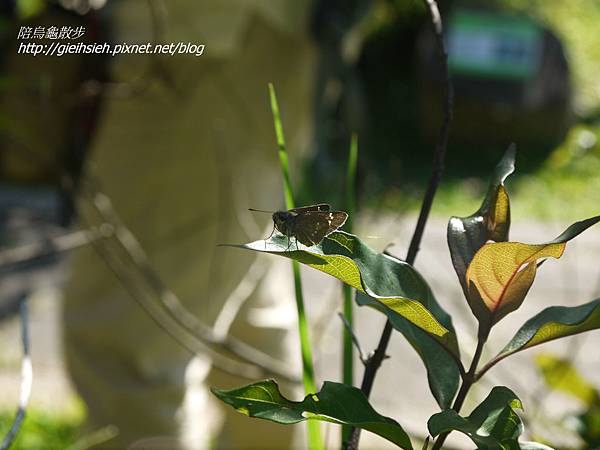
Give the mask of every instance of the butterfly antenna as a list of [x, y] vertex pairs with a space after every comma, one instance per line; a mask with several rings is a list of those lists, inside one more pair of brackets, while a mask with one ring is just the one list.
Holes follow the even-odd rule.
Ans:
[[249, 211], [258, 212], [273, 214], [275, 212], [271, 211], [261, 210], [258, 209], [248, 208]]

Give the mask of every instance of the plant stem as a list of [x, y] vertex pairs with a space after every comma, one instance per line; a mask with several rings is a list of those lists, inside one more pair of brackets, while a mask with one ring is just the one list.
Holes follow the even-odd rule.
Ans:
[[445, 96], [444, 105], [444, 117], [442, 126], [437, 141], [432, 170], [414, 233], [410, 243], [406, 259], [409, 264], [413, 264], [416, 257], [432, 204], [444, 170], [444, 163], [447, 147], [450, 124], [453, 116], [453, 111], [454, 95], [448, 65], [448, 56], [443, 38], [443, 32], [440, 14], [435, 0], [425, 0], [429, 10], [436, 38], [439, 56], [443, 71]]
[[274, 87], [270, 82], [268, 86], [269, 90], [271, 107], [274, 121], [274, 125], [278, 149], [278, 154], [280, 162], [280, 166], [283, 178], [283, 184], [285, 201], [287, 209], [291, 209], [295, 207], [293, 192], [289, 171], [289, 164], [285, 141], [279, 107]]
[[[448, 56], [443, 38], [442, 22], [436, 0], [424, 0], [428, 9], [433, 27], [444, 78], [444, 117], [436, 145], [432, 171], [424, 197], [416, 227], [412, 237], [406, 259], [409, 264], [414, 264], [437, 189], [442, 177], [452, 114], [454, 98], [448, 63]], [[368, 398], [371, 391], [376, 374], [383, 360], [391, 336], [392, 326], [388, 319], [381, 336], [377, 348], [365, 367], [361, 388]], [[354, 428], [347, 450], [357, 450], [360, 437], [360, 428]]]
[[[344, 327], [343, 328], [343, 347], [342, 370], [342, 382], [347, 385], [354, 385], [354, 373], [353, 366], [354, 352], [351, 332]], [[353, 322], [352, 295], [352, 288], [347, 285], [342, 285], [343, 299], [343, 318], [347, 321], [348, 327], [352, 327]], [[352, 431], [352, 427], [348, 425], [342, 425], [341, 430], [341, 435], [342, 449], [344, 449], [351, 436]]]
[[[475, 353], [470, 367], [466, 374], [464, 375], [460, 389], [452, 407], [453, 410], [459, 413], [470, 389], [477, 380], [475, 376], [478, 364], [482, 354], [483, 347], [487, 339], [479, 337]], [[443, 444], [450, 432], [445, 432], [440, 434], [433, 445], [432, 450], [440, 450]]]
[[11, 447], [20, 430], [26, 415], [26, 411], [30, 398], [33, 375], [30, 352], [30, 348], [28, 311], [27, 304], [27, 298], [25, 295], [20, 302], [21, 337], [23, 352], [21, 367], [21, 376], [20, 399], [16, 415], [7, 433], [1, 442], [0, 449], [7, 450]]
[[[307, 322], [305, 312], [299, 263], [295, 261], [292, 262], [298, 320], [298, 324], [303, 370], [303, 382], [306, 394], [317, 393], [314, 376], [313, 360]], [[269, 84], [269, 90], [271, 106], [274, 120], [274, 124], [278, 147], [278, 151], [284, 184], [284, 193], [287, 209], [291, 209], [295, 207], [293, 194], [289, 172], [289, 164], [282, 124], [277, 100], [275, 90], [272, 84]], [[308, 421], [307, 425], [308, 439], [308, 448], [311, 450], [320, 450], [324, 449], [323, 438], [322, 440], [320, 425], [318, 421]]]
[[[310, 340], [308, 330], [308, 326], [305, 313], [300, 270], [300, 264], [296, 261], [292, 262], [298, 320], [298, 326], [301, 349], [302, 362], [303, 366], [303, 381], [305, 394], [313, 393], [317, 392], [314, 375], [313, 359]], [[308, 448], [311, 450], [322, 450], [324, 448], [319, 421], [308, 421], [307, 425], [308, 439]]]
[[298, 324], [301, 347], [301, 353], [303, 364], [303, 381], [306, 393], [313, 393], [317, 392], [314, 380], [314, 369], [312, 359], [312, 354], [304, 306], [302, 287], [301, 283], [300, 266], [295, 260], [293, 263], [293, 271], [295, 286], [295, 293], [298, 316]]
[[[343, 384], [353, 385], [353, 361], [354, 351], [351, 331], [343, 327]], [[343, 309], [343, 315], [348, 325], [352, 330], [353, 324], [352, 293], [352, 288], [344, 284], [343, 289], [344, 302]]]
[[[353, 324], [353, 298], [352, 294], [353, 290], [349, 285], [342, 284], [343, 300], [343, 315], [349, 329], [343, 327], [343, 363], [342, 383], [349, 385], [353, 385], [354, 381], [354, 373], [353, 366], [354, 354], [352, 334]], [[345, 225], [346, 231], [352, 233], [352, 226], [355, 203], [355, 190], [358, 142], [356, 134], [352, 134], [349, 151], [346, 177], [345, 196], [345, 209], [348, 214], [348, 218]], [[342, 449], [346, 446], [352, 431], [352, 427], [345, 425], [341, 429], [342, 437]]]

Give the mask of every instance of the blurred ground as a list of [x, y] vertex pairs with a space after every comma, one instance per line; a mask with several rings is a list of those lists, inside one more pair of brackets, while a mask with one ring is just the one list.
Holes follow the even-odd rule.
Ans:
[[[29, 297], [31, 337], [34, 377], [30, 410], [61, 415], [78, 408], [76, 399], [65, 372], [61, 354], [60, 331], [60, 282], [64, 275], [64, 267], [58, 263], [43, 270], [33, 269], [17, 278], [3, 273], [0, 288], [2, 302], [19, 290], [14, 283], [33, 289]], [[533, 363], [533, 355], [540, 350], [572, 357], [580, 370], [600, 388], [600, 355], [597, 351], [598, 331], [545, 345], [523, 353], [499, 364], [477, 385], [465, 407], [466, 412], [487, 394], [492, 385], [503, 384], [513, 389], [523, 400], [526, 410], [526, 419], [534, 419], [526, 428], [556, 443], [573, 443], [573, 436], [554, 422], [577, 405], [557, 394], [550, 394], [544, 389]], [[589, 301], [600, 296], [600, 268], [597, 263], [597, 256], [600, 252], [600, 229], [596, 227], [569, 243], [565, 254], [560, 261], [548, 261], [541, 269], [529, 297], [521, 309], [501, 322], [494, 330], [484, 356], [484, 360], [499, 350], [527, 318], [549, 305], [573, 305]], [[379, 412], [396, 418], [413, 436], [424, 436], [426, 419], [436, 411], [436, 405], [424, 382], [425, 374], [421, 362], [400, 335], [394, 335], [389, 351], [391, 358], [385, 361], [375, 385], [372, 401]], [[451, 265], [445, 239], [446, 219], [434, 218], [428, 225], [416, 266], [429, 281], [440, 303], [452, 314], [462, 347], [463, 357], [467, 362], [474, 349], [473, 332], [475, 322], [464, 300]], [[308, 269], [303, 273], [309, 317], [313, 327], [313, 337], [317, 350], [316, 363], [319, 382], [339, 379], [341, 354], [341, 324], [334, 315], [341, 309], [339, 284], [319, 272]], [[4, 345], [0, 353], [0, 389], [4, 394], [0, 399], [0, 410], [11, 411], [18, 399], [20, 356], [19, 324], [14, 316], [0, 326], [0, 338]], [[390, 242], [396, 242], [393, 253], [403, 257], [416, 219], [413, 215], [401, 216], [388, 215], [372, 217], [366, 213], [358, 223], [359, 234], [374, 248], [382, 249]], [[520, 222], [517, 217], [513, 222], [512, 240], [535, 243], [551, 239], [572, 222]], [[366, 309], [359, 309], [356, 314], [357, 332], [365, 350], [369, 351], [376, 345], [384, 320], [379, 313]], [[363, 448], [386, 448], [386, 442], [365, 432]], [[326, 426], [330, 448], [336, 448], [339, 434], [338, 426]], [[453, 433], [454, 439], [448, 442], [458, 447], [468, 448], [468, 442]], [[291, 274], [286, 263], [280, 266], [282, 280], [290, 280]], [[293, 291], [288, 283], [290, 307], [293, 307]], [[362, 371], [357, 360], [356, 372], [359, 376]]]

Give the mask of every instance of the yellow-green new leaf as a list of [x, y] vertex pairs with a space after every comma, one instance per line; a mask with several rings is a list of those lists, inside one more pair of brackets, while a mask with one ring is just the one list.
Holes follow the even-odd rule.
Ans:
[[564, 252], [567, 242], [600, 220], [600, 215], [574, 224], [550, 243], [536, 245], [512, 242], [487, 243], [474, 256], [467, 270], [466, 276], [467, 294], [470, 307], [480, 323], [481, 328], [486, 331], [509, 313], [517, 309], [522, 303], [535, 278], [538, 259], [551, 257], [560, 258]]

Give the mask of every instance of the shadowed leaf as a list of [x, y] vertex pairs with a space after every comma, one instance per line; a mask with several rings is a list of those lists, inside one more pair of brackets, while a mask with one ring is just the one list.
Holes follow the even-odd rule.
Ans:
[[[443, 348], [439, 342], [394, 311], [383, 304], [363, 294], [358, 294], [356, 300], [360, 306], [369, 306], [381, 312], [387, 316], [394, 328], [402, 334], [416, 351], [426, 367], [430, 389], [433, 395], [441, 409], [449, 408], [458, 388], [460, 376], [459, 366], [456, 360]], [[441, 313], [437, 315], [432, 307], [433, 314], [450, 330], [454, 331], [448, 315], [440, 309]]]
[[307, 420], [318, 420], [361, 428], [376, 434], [390, 441], [404, 449], [413, 449], [408, 436], [402, 428], [395, 420], [378, 414], [372, 407], [360, 389], [335, 382], [325, 382], [320, 392], [307, 395], [302, 402], [291, 401], [282, 396], [276, 383], [271, 380], [260, 381], [240, 388], [227, 391], [213, 388], [212, 392], [221, 400], [247, 416], [269, 420], [281, 424], [293, 424]]
[[478, 449], [494, 449], [511, 448], [518, 449], [517, 439], [523, 430], [523, 424], [513, 408], [522, 409], [521, 400], [509, 389], [502, 386], [495, 386], [481, 404], [476, 407], [468, 417], [462, 417], [453, 410], [447, 410], [434, 415], [428, 420], [428, 427], [430, 434], [434, 437], [441, 433], [455, 430], [464, 433], [476, 444]]

